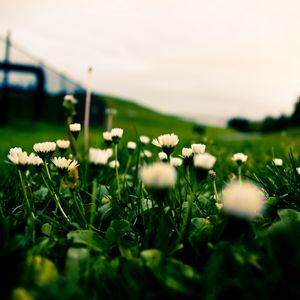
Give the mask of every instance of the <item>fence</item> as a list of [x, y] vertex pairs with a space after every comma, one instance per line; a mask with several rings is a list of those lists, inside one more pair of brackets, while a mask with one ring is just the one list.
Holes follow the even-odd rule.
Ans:
[[[40, 59], [35, 57], [18, 45], [11, 41], [8, 34], [7, 38], [0, 37], [0, 103], [1, 111], [0, 123], [4, 124], [17, 119], [40, 120], [54, 122], [62, 122], [64, 118], [61, 105], [64, 95], [69, 94], [73, 94], [78, 101], [78, 112], [77, 121], [83, 121], [83, 114], [85, 95], [85, 90], [83, 86], [75, 80], [72, 79], [67, 75], [55, 69], [48, 65]], [[101, 96], [92, 95], [93, 98], [91, 110], [91, 124], [103, 122], [105, 108], [105, 104], [102, 100]], [[98, 115], [93, 115], [94, 111]]]

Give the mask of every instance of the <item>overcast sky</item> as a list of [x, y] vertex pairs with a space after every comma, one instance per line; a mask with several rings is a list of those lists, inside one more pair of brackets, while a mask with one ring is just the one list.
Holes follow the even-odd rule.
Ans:
[[4, 35], [7, 29], [12, 30], [12, 40], [47, 63], [84, 83], [88, 66], [93, 66], [93, 90], [131, 99], [151, 107], [167, 112], [193, 116], [199, 115], [228, 117], [236, 115], [257, 118], [284, 113], [290, 113], [300, 92], [300, 0], [294, 0], [147, 0], [0, 0], [0, 34]]

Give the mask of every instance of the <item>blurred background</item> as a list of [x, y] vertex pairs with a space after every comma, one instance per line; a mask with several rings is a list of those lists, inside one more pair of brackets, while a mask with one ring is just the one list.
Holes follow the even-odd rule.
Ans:
[[114, 106], [112, 100], [126, 99], [162, 113], [175, 115], [201, 124], [219, 126], [229, 126], [244, 131], [266, 131], [279, 130], [299, 125], [300, 66], [300, 17], [300, 1], [219, 0], [213, 1], [154, 0], [100, 1], [66, 0], [62, 1], [12, 0], [1, 1], [0, 20], [0, 47], [1, 125], [19, 118], [57, 122], [62, 122], [61, 100], [65, 94], [74, 94], [78, 101], [78, 120], [82, 120], [88, 67], [93, 66], [92, 85], [93, 92], [91, 118], [92, 124], [100, 124], [105, 119], [105, 108]]

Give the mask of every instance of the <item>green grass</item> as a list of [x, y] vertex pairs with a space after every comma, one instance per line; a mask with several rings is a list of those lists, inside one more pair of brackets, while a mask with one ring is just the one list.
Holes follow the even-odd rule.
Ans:
[[[204, 136], [193, 132], [193, 124], [172, 116], [166, 116], [132, 103], [115, 101], [109, 105], [119, 109], [113, 125], [124, 129], [124, 134], [118, 145], [118, 158], [121, 166], [117, 171], [105, 165], [94, 165], [83, 159], [79, 160], [79, 167], [63, 174], [50, 160], [38, 169], [28, 166], [19, 170], [12, 164], [0, 163], [0, 273], [2, 280], [0, 299], [43, 299], [68, 300], [79, 299], [200, 299], [215, 300], [231, 298], [238, 299], [273, 299], [280, 293], [291, 299], [300, 299], [298, 279], [295, 275], [300, 269], [299, 241], [300, 237], [300, 177], [295, 168], [300, 166], [300, 128], [267, 135], [240, 134], [228, 129], [208, 127]], [[169, 183], [172, 178], [177, 181], [164, 189], [155, 189], [141, 178], [140, 168], [156, 160], [160, 149], [151, 144], [144, 146], [154, 153], [151, 159], [141, 157], [142, 144], [138, 144], [137, 149], [130, 155], [126, 146], [128, 140], [137, 141], [137, 135], [147, 135], [153, 138], [161, 134], [175, 132], [180, 140], [173, 156], [180, 154], [183, 147], [197, 141], [206, 144], [206, 151], [216, 156], [217, 160], [215, 166], [216, 178], [214, 183], [206, 171], [191, 164], [165, 173], [162, 168], [156, 176], [145, 177], [156, 183], [157, 178]], [[0, 129], [0, 161], [5, 160], [10, 147], [20, 147], [31, 153], [33, 143], [67, 138], [64, 126], [44, 123], [16, 122]], [[239, 188], [246, 178], [255, 182], [255, 196], [252, 188], [241, 194], [232, 193], [231, 197], [242, 197], [241, 205], [249, 200], [258, 200], [265, 208], [254, 217], [242, 217], [231, 211], [221, 210], [215, 205], [218, 200], [225, 206], [221, 191], [232, 184]], [[90, 146], [104, 148], [102, 133], [104, 128], [91, 128], [90, 137]], [[230, 159], [235, 152], [243, 152], [248, 155], [248, 160], [241, 168], [241, 181], [232, 180], [238, 174], [238, 164]], [[79, 153], [78, 158], [83, 157], [83, 131], [77, 142]], [[271, 162], [276, 156], [283, 159], [283, 167], [277, 167]], [[166, 162], [163, 167], [170, 168]]]

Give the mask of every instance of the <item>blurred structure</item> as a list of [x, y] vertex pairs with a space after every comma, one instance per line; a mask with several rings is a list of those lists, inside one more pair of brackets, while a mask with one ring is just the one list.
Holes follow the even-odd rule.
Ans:
[[117, 110], [113, 108], [107, 108], [105, 111], [105, 112], [107, 116], [107, 126], [106, 130], [108, 131], [112, 131], [111, 130], [113, 126], [113, 115], [114, 117], [117, 113]]
[[[83, 121], [85, 94], [85, 88], [79, 83], [62, 73], [47, 65], [42, 61], [29, 53], [21, 47], [11, 41], [9, 32], [6, 38], [0, 37], [0, 125], [4, 125], [10, 121], [23, 119], [36, 121], [41, 120], [49, 122], [64, 122], [63, 111], [61, 107], [64, 95], [71, 94], [78, 100], [78, 112], [77, 121]], [[91, 124], [99, 124], [103, 122], [104, 118], [105, 105], [100, 96], [93, 95], [92, 99], [91, 116]]]

